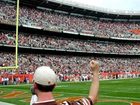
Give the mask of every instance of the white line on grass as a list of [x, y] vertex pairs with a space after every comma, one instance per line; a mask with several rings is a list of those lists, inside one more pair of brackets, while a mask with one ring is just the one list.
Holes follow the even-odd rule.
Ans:
[[[128, 97], [124, 97], [112, 96], [106, 95], [102, 95], [98, 94], [100, 95], [98, 96], [111, 98], [122, 99], [128, 99], [126, 100], [131, 99], [139, 100], [139, 98]], [[88, 94], [80, 93], [74, 93], [62, 92], [53, 92], [55, 93], [64, 94], [77, 95], [82, 96], [86, 96], [87, 95], [88, 97]]]
[[89, 94], [78, 93], [74, 93], [62, 92], [53, 92], [55, 93], [64, 94], [68, 94], [77, 95], [81, 95], [84, 96]]
[[127, 97], [122, 97], [114, 96], [104, 95], [100, 95], [98, 96], [105, 97], [113, 98], [122, 99], [128, 99], [126, 100], [132, 99], [139, 100], [139, 98]]
[[[34, 84], [21, 84], [17, 85], [1, 85], [0, 88], [3, 87], [11, 87], [16, 86], [14, 87], [26, 86], [32, 86]], [[57, 85], [59, 86], [55, 86], [58, 87], [69, 87], [65, 85]]]
[[0, 105], [14, 105], [16, 104], [12, 104], [4, 102], [0, 102]]
[[[106, 90], [102, 90], [102, 92], [106, 93], [110, 92], [115, 93], [121, 92], [122, 94], [125, 93], [134, 93], [137, 94], [139, 92], [129, 92], [131, 91], [128, 92], [128, 90], [126, 91], [121, 91], [113, 90], [115, 91]], [[132, 89], [131, 88], [131, 90], [132, 90]]]
[[[108, 80], [99, 80], [102, 81], [111, 81], [109, 82], [113, 81], [111, 82], [115, 81], [116, 82], [122, 80], [127, 80], [138, 81], [134, 79], [139, 79], [137, 78], [122, 78], [124, 79], [120, 79]], [[1, 85], [0, 87], [3, 87], [6, 86], [4, 87], [8, 86], [6, 87], [18, 86], [16, 87], [21, 86], [31, 86], [33, 84], [20, 84], [18, 85]], [[78, 82], [57, 82], [60, 83], [66, 84], [65, 83], [67, 84], [68, 83], [85, 83], [83, 82], [87, 83], [92, 81], [80, 81]]]
[[1, 85], [0, 88], [3, 87], [11, 87], [16, 86], [14, 87], [26, 86], [32, 86], [32, 84], [21, 84], [17, 85]]

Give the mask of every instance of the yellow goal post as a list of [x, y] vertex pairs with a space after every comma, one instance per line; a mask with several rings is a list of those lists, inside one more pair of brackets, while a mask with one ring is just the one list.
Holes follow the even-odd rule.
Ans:
[[16, 7], [16, 33], [15, 46], [15, 66], [10, 66], [0, 67], [0, 70], [7, 69], [17, 69], [18, 67], [18, 35], [19, 29], [18, 31], [19, 25], [19, 0], [17, 0]]

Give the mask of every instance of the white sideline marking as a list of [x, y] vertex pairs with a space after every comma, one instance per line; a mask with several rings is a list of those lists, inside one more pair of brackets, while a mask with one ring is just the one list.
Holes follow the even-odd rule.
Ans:
[[13, 87], [13, 86], [17, 87], [20, 86], [18, 87], [23, 86], [32, 86], [32, 84], [21, 84], [17, 85], [0, 85], [0, 89], [2, 87]]
[[119, 99], [132, 99], [139, 100], [139, 98], [129, 97], [119, 97], [106, 95], [99, 95], [102, 97], [114, 98]]
[[62, 92], [53, 92], [56, 93], [62, 94], [66, 94], [79, 95], [87, 95], [89, 94], [79, 93], [74, 93]]
[[69, 87], [65, 85], [59, 85], [55, 87], [59, 88], [64, 87]]
[[4, 102], [0, 102], [0, 105], [14, 105], [16, 104], [12, 104]]
[[[140, 98], [128, 97], [119, 97], [106, 95], [100, 95], [98, 96], [111, 98], [122, 99], [137, 99], [138, 100]], [[88, 97], [88, 94], [80, 93], [74, 93], [62, 92], [55, 92], [53, 93], [65, 94], [78, 95], [82, 96], [86, 96], [87, 95]]]

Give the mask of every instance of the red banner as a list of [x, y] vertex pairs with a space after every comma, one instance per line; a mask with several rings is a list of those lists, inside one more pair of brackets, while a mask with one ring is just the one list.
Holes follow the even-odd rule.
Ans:
[[131, 30], [128, 30], [131, 32], [137, 35], [140, 35], [140, 29], [135, 29]]
[[33, 74], [13, 74], [15, 75], [9, 74], [10, 75], [6, 74], [3, 74], [5, 75], [1, 75], [0, 78], [0, 84], [2, 81], [2, 77], [6, 77], [10, 79], [8, 80], [14, 80], [14, 78], [19, 78], [19, 80], [21, 83], [24, 82], [25, 78], [27, 80], [29, 80], [30, 84], [32, 82], [33, 78]]

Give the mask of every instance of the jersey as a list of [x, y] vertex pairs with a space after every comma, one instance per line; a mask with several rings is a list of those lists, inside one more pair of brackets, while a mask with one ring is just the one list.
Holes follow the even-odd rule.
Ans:
[[56, 101], [46, 101], [42, 102], [38, 102], [31, 104], [34, 105], [57, 105]]
[[82, 98], [81, 98], [77, 100], [69, 101], [64, 101], [60, 103], [58, 103], [55, 101], [50, 101], [40, 102], [39, 104], [39, 102], [32, 104], [35, 105], [93, 105], [93, 103], [90, 98], [84, 98], [86, 97]]

